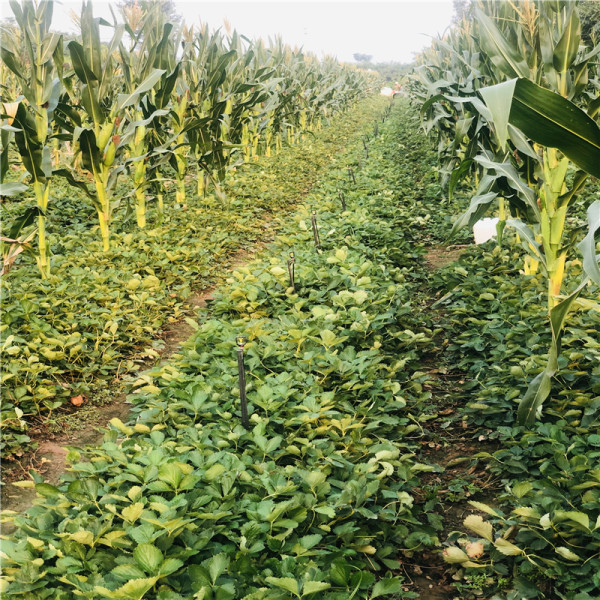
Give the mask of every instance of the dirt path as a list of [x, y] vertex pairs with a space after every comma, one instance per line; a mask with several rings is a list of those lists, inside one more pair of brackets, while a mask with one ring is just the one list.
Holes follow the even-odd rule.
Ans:
[[[453, 532], [467, 532], [462, 523], [467, 515], [477, 512], [468, 502], [474, 500], [493, 505], [499, 488], [498, 482], [492, 477], [486, 464], [472, 457], [483, 451], [494, 452], [496, 445], [470, 426], [460, 416], [463, 376], [446, 368], [443, 348], [426, 358], [430, 380], [426, 385], [433, 396], [430, 405], [431, 412], [423, 419], [424, 437], [421, 443], [420, 462], [436, 465], [436, 472], [421, 474], [421, 486], [415, 489], [415, 503], [423, 504], [435, 502], [435, 507], [430, 510], [442, 516], [442, 530], [437, 534], [442, 545]], [[402, 566], [410, 591], [416, 592], [421, 600], [460, 600], [466, 597], [454, 586], [456, 569], [444, 562], [441, 550], [427, 549], [405, 559]], [[439, 246], [430, 247], [425, 256], [426, 267], [431, 271], [442, 268], [457, 260], [467, 246]]]

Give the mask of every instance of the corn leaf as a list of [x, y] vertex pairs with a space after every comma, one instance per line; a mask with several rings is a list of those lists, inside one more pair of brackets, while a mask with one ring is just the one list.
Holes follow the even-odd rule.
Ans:
[[600, 285], [600, 267], [596, 250], [596, 245], [595, 241], [596, 235], [600, 229], [600, 200], [596, 200], [589, 207], [587, 211], [589, 229], [587, 234], [578, 247], [583, 256], [583, 268], [587, 276], [596, 284]]
[[580, 168], [596, 177], [600, 177], [600, 128], [587, 114], [567, 99], [526, 79], [519, 79], [516, 83], [509, 119], [511, 123], [520, 129], [532, 140], [542, 145], [559, 149]]

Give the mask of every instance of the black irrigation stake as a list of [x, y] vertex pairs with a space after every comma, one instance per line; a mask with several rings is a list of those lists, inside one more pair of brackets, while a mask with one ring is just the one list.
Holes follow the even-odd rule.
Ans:
[[250, 429], [246, 392], [245, 368], [244, 361], [244, 346], [248, 339], [242, 336], [236, 337], [238, 365], [239, 382], [241, 409], [242, 426], [246, 429]]
[[350, 178], [354, 185], [356, 185], [356, 181], [353, 169], [350, 167], [348, 167], [349, 178]]
[[366, 155], [366, 159], [370, 158], [369, 157], [369, 153], [367, 144], [364, 138], [363, 139], [363, 145]]
[[374, 136], [377, 137], [378, 135], [378, 123], [375, 123], [374, 132]]
[[294, 293], [296, 292], [295, 281], [295, 255], [292, 250], [289, 254], [289, 258], [287, 262], [288, 271], [290, 280], [290, 284], [292, 288]]
[[342, 210], [345, 211], [346, 211], [346, 202], [344, 193], [340, 190], [338, 190], [339, 196], [342, 206]]
[[312, 226], [314, 239], [316, 248], [320, 249], [321, 246], [316, 217], [316, 212], [314, 209], [312, 212]]

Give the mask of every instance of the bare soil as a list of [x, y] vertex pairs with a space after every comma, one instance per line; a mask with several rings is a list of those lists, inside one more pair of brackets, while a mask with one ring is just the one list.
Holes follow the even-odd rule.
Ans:
[[426, 265], [432, 271], [443, 267], [457, 260], [463, 253], [467, 245], [462, 245], [446, 246], [440, 245], [429, 248], [425, 257]]
[[[454, 585], [456, 569], [444, 562], [442, 555], [444, 543], [452, 532], [468, 532], [463, 523], [468, 514], [478, 514], [477, 510], [469, 504], [470, 499], [494, 506], [501, 486], [489, 471], [489, 465], [474, 456], [482, 452], [495, 452], [498, 444], [488, 439], [486, 430], [474, 428], [460, 418], [460, 406], [458, 400], [464, 381], [464, 374], [444, 368], [443, 346], [425, 358], [423, 365], [431, 379], [424, 385], [432, 395], [430, 418], [422, 422], [426, 434], [421, 442], [420, 462], [438, 466], [437, 471], [421, 474], [421, 486], [413, 490], [415, 503], [423, 504], [434, 496], [438, 500], [434, 511], [443, 517], [443, 529], [438, 534], [442, 547], [437, 549], [427, 548], [409, 557], [399, 557], [403, 573], [407, 581], [406, 590], [417, 593], [420, 600], [466, 600]], [[425, 258], [427, 266], [432, 272], [459, 259], [467, 245], [454, 246], [434, 246], [429, 249]], [[456, 492], [456, 483], [461, 481], [467, 484], [460, 492]]]

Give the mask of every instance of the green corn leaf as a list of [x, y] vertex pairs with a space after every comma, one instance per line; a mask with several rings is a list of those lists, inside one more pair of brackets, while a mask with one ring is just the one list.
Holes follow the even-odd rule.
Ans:
[[38, 138], [36, 128], [32, 118], [28, 113], [22, 101], [19, 105], [14, 118], [14, 125], [18, 127], [20, 131], [15, 132], [15, 141], [24, 166], [32, 178], [33, 182], [44, 182], [46, 178], [44, 170], [44, 159], [42, 146]]
[[463, 214], [458, 217], [454, 223], [449, 237], [452, 238], [461, 229], [466, 226], [471, 227], [485, 214], [498, 195], [496, 192], [488, 192], [488, 193], [474, 196], [471, 200], [469, 207]]
[[125, 29], [124, 25], [119, 23], [114, 28], [113, 36], [106, 51], [107, 60], [105, 62], [102, 68], [101, 77], [100, 92], [104, 93], [107, 86], [110, 86], [112, 80], [114, 64], [112, 58], [112, 56], [119, 46], [123, 34]]
[[508, 126], [511, 102], [513, 97], [516, 79], [513, 79], [506, 82], [493, 86], [486, 87], [480, 90], [481, 95], [492, 115], [492, 119], [497, 139], [500, 146], [504, 151], [508, 134]]
[[81, 19], [80, 17], [82, 46], [86, 62], [93, 73], [98, 77], [101, 71], [101, 56], [102, 54], [99, 29], [100, 19], [93, 18], [93, 4], [92, 0], [82, 3]]
[[24, 74], [23, 74], [20, 66], [17, 62], [15, 55], [9, 50], [2, 46], [0, 49], [0, 56], [5, 66], [9, 68], [15, 75], [21, 79], [24, 79]]
[[95, 193], [90, 190], [85, 182], [80, 181], [75, 179], [71, 170], [67, 169], [55, 169], [52, 173], [54, 177], [54, 175], [65, 178], [70, 185], [78, 188], [83, 191], [90, 200], [91, 200], [94, 207], [102, 209], [97, 197]]
[[510, 43], [506, 39], [491, 18], [486, 15], [480, 10], [476, 9], [475, 13], [480, 26], [481, 35], [480, 40], [481, 45], [497, 68], [510, 77], [529, 77], [529, 68], [526, 61]]
[[165, 72], [164, 70], [158, 69], [154, 69], [150, 75], [132, 92], [129, 94], [119, 94], [116, 108], [117, 112], [123, 109], [136, 103], [141, 95], [153, 88]]
[[181, 63], [178, 63], [170, 75], [163, 80], [162, 84], [155, 94], [155, 105], [160, 109], [167, 107], [171, 99], [172, 92], [179, 77], [179, 72]]
[[70, 41], [67, 46], [69, 50], [74, 71], [83, 84], [89, 85], [93, 82], [98, 81], [98, 77], [87, 62], [85, 58], [85, 54], [84, 49], [81, 44], [75, 41]]
[[555, 49], [553, 55], [553, 65], [556, 71], [562, 75], [566, 74], [576, 57], [581, 39], [581, 32], [580, 21], [576, 10], [572, 10], [570, 17], [562, 36]]
[[16, 239], [20, 234], [23, 229], [33, 224], [38, 216], [45, 216], [43, 210], [38, 206], [32, 206], [25, 210], [23, 214], [16, 218], [10, 228], [7, 236], [12, 239]]
[[600, 96], [598, 96], [590, 101], [588, 105], [588, 111], [587, 109], [588, 114], [590, 117], [594, 117], [600, 110]]
[[596, 251], [596, 244], [595, 240], [597, 234], [600, 229], [600, 200], [597, 200], [588, 207], [587, 214], [589, 226], [588, 233], [581, 242], [578, 247], [583, 256], [583, 268], [587, 276], [598, 285], [600, 285], [600, 269], [599, 260]]
[[[537, 409], [541, 406], [550, 393], [551, 389], [551, 378], [553, 373], [546, 368], [532, 380], [518, 407], [517, 414], [518, 423], [522, 425], [530, 426], [535, 422]], [[501, 552], [505, 553], [502, 549], [498, 548]]]
[[536, 241], [535, 236], [531, 228], [522, 221], [518, 219], [510, 219], [506, 221], [506, 227], [511, 227], [516, 230], [526, 243], [525, 250], [545, 267], [546, 267], [546, 260], [540, 243]]
[[448, 189], [448, 194], [449, 200], [452, 200], [454, 191], [458, 183], [463, 176], [470, 171], [471, 165], [473, 164], [473, 160], [469, 158], [462, 161], [458, 167], [453, 170], [450, 179]]
[[59, 42], [62, 43], [62, 35], [57, 33], [49, 33], [43, 40], [41, 49], [40, 54], [36, 59], [36, 63], [38, 66], [42, 66], [46, 63], [52, 60], [55, 50]]
[[79, 143], [82, 154], [82, 166], [95, 176], [100, 173], [100, 167], [101, 157], [98, 149], [94, 132], [89, 129], [84, 129], [80, 132], [79, 139]]
[[87, 113], [94, 124], [103, 124], [105, 120], [105, 116], [99, 102], [99, 97], [97, 85], [83, 85], [81, 92], [81, 103]]
[[553, 337], [553, 343], [559, 347], [562, 330], [568, 313], [574, 302], [585, 288], [589, 280], [585, 279], [573, 292], [550, 310], [550, 319]]
[[534, 141], [542, 145], [559, 149], [580, 168], [596, 177], [600, 177], [600, 128], [587, 114], [570, 101], [526, 79], [519, 79], [516, 83], [509, 119], [512, 124], [522, 130], [524, 134]]
[[29, 189], [27, 185], [17, 182], [4, 182], [0, 184], [0, 196], [9, 197], [15, 196], [25, 192]]
[[515, 167], [508, 162], [501, 163], [493, 161], [482, 155], [475, 157], [475, 161], [480, 164], [486, 169], [495, 171], [498, 176], [505, 177], [511, 188], [518, 192], [520, 196], [524, 199], [538, 217], [539, 215], [539, 208], [537, 204], [535, 192], [523, 181]]
[[508, 134], [511, 141], [519, 152], [523, 155], [531, 158], [537, 162], [539, 162], [540, 158], [538, 154], [536, 154], [530, 143], [520, 130], [509, 123], [508, 128]]

